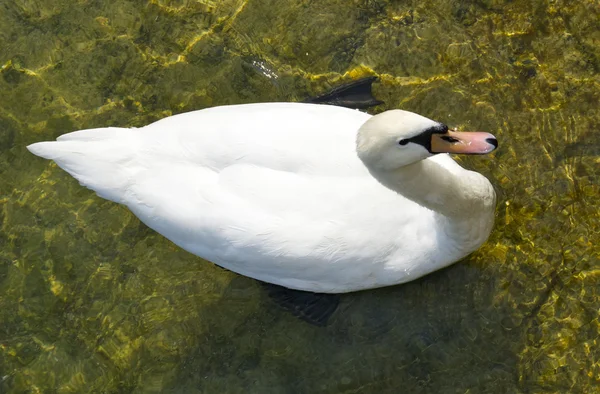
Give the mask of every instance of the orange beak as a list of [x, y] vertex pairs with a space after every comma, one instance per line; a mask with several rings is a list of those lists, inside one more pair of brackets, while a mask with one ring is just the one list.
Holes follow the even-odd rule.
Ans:
[[432, 134], [431, 141], [431, 149], [432, 153], [445, 153], [468, 154], [488, 154], [498, 147], [497, 139], [491, 134], [483, 132], [461, 132], [449, 130], [446, 134]]

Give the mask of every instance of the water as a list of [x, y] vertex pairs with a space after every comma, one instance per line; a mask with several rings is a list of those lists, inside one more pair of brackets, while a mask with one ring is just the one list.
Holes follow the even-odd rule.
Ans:
[[[216, 393], [476, 393], [596, 392], [600, 377], [599, 324], [600, 292], [600, 189], [600, 7], [596, 0], [361, 1], [323, 0], [126, 1], [0, 0], [0, 391], [11, 393], [125, 392]], [[105, 126], [140, 126], [168, 115], [215, 105], [263, 101], [301, 100], [344, 81], [373, 74], [381, 78], [374, 93], [387, 104], [375, 109], [404, 108], [460, 128], [490, 131], [498, 137], [501, 149], [489, 157], [461, 158], [463, 165], [485, 174], [494, 184], [499, 196], [496, 227], [486, 245], [460, 263], [410, 284], [347, 296], [328, 328], [312, 327], [273, 307], [255, 281], [229, 273], [184, 252], [141, 224], [124, 207], [99, 199], [51, 163], [31, 156], [24, 146], [78, 129]]]

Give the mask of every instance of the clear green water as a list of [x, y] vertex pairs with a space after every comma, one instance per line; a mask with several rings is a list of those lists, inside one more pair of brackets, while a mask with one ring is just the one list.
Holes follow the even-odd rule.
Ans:
[[[128, 0], [117, 2], [86, 0], [0, 0], [0, 393], [118, 393], [494, 393], [599, 392], [600, 370], [600, 199], [600, 7], [597, 0], [426, 0], [422, 1], [344, 0], [233, 0], [211, 1]], [[478, 129], [495, 133], [501, 148], [492, 156], [462, 159], [463, 164], [490, 177], [499, 195], [496, 227], [487, 245], [460, 263], [411, 284], [347, 296], [329, 328], [312, 327], [273, 307], [255, 282], [220, 269], [182, 251], [140, 223], [125, 208], [98, 198], [53, 164], [28, 154], [25, 145], [78, 129], [102, 126], [140, 126], [168, 115], [215, 105], [305, 98], [338, 83], [370, 73], [381, 77], [374, 93], [387, 103], [375, 111], [399, 106], [464, 129]]]

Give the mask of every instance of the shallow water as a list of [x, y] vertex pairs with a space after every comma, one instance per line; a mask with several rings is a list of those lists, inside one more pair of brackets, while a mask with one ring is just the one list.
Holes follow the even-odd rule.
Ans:
[[[0, 0], [0, 387], [0, 392], [337, 393], [433, 393], [596, 392], [600, 377], [600, 321], [600, 201], [600, 7], [597, 0], [455, 0], [395, 1], [371, 0], [311, 0], [131, 1]], [[372, 111], [404, 108], [460, 128], [490, 131], [498, 137], [501, 147], [493, 156], [461, 158], [462, 164], [487, 176], [498, 190], [497, 224], [487, 244], [462, 262], [406, 285], [346, 296], [328, 328], [313, 327], [272, 306], [256, 282], [221, 269], [183, 251], [141, 224], [126, 208], [100, 199], [50, 162], [31, 156], [24, 146], [78, 129], [105, 126], [139, 126], [172, 114], [221, 104], [304, 99], [339, 83], [365, 75], [378, 75], [375, 95], [386, 102]]]

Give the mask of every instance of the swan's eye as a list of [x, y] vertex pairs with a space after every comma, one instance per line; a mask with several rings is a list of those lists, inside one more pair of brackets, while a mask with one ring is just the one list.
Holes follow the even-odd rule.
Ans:
[[409, 140], [405, 139], [400, 140], [398, 143], [400, 144], [398, 145], [403, 145], [403, 146], [408, 144]]
[[454, 143], [459, 142], [459, 139], [449, 136], [441, 136], [440, 138], [445, 141], [449, 142], [450, 143]]

